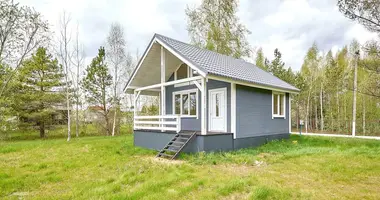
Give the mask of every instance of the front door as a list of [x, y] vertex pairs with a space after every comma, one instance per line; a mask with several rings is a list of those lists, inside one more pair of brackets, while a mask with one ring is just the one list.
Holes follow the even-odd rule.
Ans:
[[212, 132], [227, 132], [227, 126], [226, 122], [227, 122], [226, 118], [227, 110], [227, 92], [226, 88], [221, 88], [223, 89], [217, 89], [209, 90], [209, 131]]

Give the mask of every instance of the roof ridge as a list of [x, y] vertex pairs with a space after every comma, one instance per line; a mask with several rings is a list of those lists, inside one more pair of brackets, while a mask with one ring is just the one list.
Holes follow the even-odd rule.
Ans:
[[191, 46], [199, 49], [205, 51], [222, 56], [228, 57], [236, 60], [245, 62], [250, 64], [254, 66], [255, 67], [259, 68], [259, 67], [252, 63], [245, 60], [241, 58], [236, 58], [232, 56], [227, 55], [217, 52], [213, 51], [208, 49], [202, 48], [193, 44], [187, 43], [170, 37], [157, 33], [154, 34], [156, 35], [167, 38], [186, 45], [190, 45]]

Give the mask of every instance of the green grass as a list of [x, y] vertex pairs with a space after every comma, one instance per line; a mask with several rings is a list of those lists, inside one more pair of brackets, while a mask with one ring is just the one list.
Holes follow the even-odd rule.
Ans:
[[114, 137], [91, 137], [75, 138], [68, 143], [63, 139], [23, 141], [0, 141], [0, 199], [16, 199], [20, 198], [31, 199], [380, 199], [379, 187], [380, 179], [380, 141], [340, 138], [305, 137], [293, 136], [288, 140], [271, 142], [258, 148], [243, 149], [238, 151], [222, 153], [203, 153], [188, 155], [181, 155], [179, 161], [171, 161], [153, 159], [157, 152], [140, 148], [133, 147], [133, 137], [129, 135]]

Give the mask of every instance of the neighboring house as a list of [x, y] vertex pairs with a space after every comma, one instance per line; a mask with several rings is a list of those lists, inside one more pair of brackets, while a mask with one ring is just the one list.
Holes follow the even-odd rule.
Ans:
[[135, 111], [134, 130], [134, 145], [154, 149], [162, 149], [179, 132], [197, 132], [196, 137], [185, 146], [183, 150], [187, 152], [207, 151], [230, 150], [260, 145], [270, 140], [288, 138], [290, 131], [290, 93], [299, 93], [298, 89], [252, 64], [241, 59], [237, 59], [181, 42], [155, 33], [126, 86], [125, 91], [135, 95], [135, 108], [140, 95], [154, 95], [160, 98], [159, 116], [137, 116]]
[[89, 106], [85, 112], [85, 123], [92, 124], [92, 123], [103, 122], [104, 118], [103, 111], [103, 107], [99, 106]]

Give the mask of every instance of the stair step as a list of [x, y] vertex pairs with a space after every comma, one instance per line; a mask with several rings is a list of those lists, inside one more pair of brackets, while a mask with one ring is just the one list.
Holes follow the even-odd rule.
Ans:
[[181, 146], [175, 145], [167, 145], [167, 147], [170, 147], [181, 148]]
[[183, 140], [187, 141], [189, 138], [182, 137], [178, 137], [177, 140]]
[[173, 141], [172, 140], [172, 144], [180, 144], [181, 146], [186, 142]]
[[162, 150], [165, 151], [176, 152], [180, 149], [173, 150], [175, 149], [168, 149], [170, 148]]
[[173, 157], [173, 155], [165, 154], [166, 153], [161, 153], [160, 152], [159, 157], [165, 156], [163, 157], [169, 157], [169, 158]]

